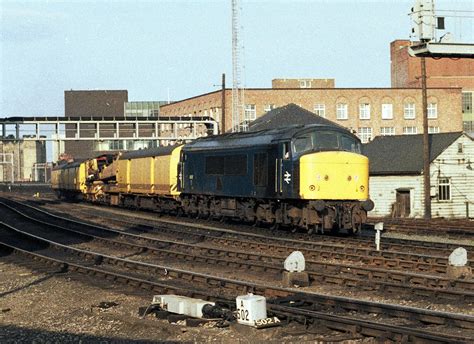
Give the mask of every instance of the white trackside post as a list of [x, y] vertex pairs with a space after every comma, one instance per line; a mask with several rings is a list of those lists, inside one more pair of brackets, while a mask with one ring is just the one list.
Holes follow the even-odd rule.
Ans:
[[383, 224], [381, 221], [380, 223], [376, 223], [374, 227], [375, 231], [376, 231], [375, 236], [375, 240], [376, 250], [379, 251], [380, 251], [380, 245], [381, 235], [381, 231], [383, 231]]

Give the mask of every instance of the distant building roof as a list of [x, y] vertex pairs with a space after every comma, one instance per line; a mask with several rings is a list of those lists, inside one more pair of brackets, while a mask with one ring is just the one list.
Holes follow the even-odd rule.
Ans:
[[258, 131], [266, 129], [274, 129], [287, 127], [293, 125], [323, 124], [324, 125], [336, 126], [347, 130], [348, 129], [334, 122], [319, 116], [295, 104], [292, 103], [285, 106], [273, 109], [249, 124], [249, 131]]
[[[370, 175], [389, 175], [412, 174], [420, 174], [423, 169], [423, 135], [417, 135], [378, 136], [372, 141], [363, 146], [363, 153], [369, 158], [370, 166]], [[441, 153], [463, 134], [462, 132], [455, 132], [451, 133], [429, 134], [430, 148], [430, 162], [437, 158]]]

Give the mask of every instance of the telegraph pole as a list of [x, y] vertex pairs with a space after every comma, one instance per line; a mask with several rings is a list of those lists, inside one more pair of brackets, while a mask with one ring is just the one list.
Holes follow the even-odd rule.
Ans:
[[221, 134], [225, 133], [226, 129], [226, 94], [225, 90], [226, 86], [226, 77], [224, 72], [222, 75], [222, 82], [221, 101], [221, 121], [220, 134]]
[[441, 38], [437, 42], [436, 35], [436, 29], [441, 30], [445, 30], [444, 17], [437, 16], [435, 12], [434, 0], [415, 0], [415, 4], [411, 10], [411, 14], [414, 24], [412, 29], [412, 33], [419, 38], [419, 43], [412, 45], [409, 49], [409, 55], [421, 58], [421, 71], [423, 114], [423, 159], [424, 165], [423, 169], [424, 179], [424, 217], [430, 220], [431, 214], [430, 155], [430, 145], [428, 131], [427, 88], [426, 57], [437, 58], [467, 58], [474, 59], [474, 44], [458, 43], [454, 42], [450, 38], [446, 39]]
[[423, 156], [424, 166], [423, 170], [424, 190], [424, 215], [425, 219], [431, 219], [431, 198], [430, 171], [430, 146], [428, 130], [427, 96], [426, 67], [426, 63], [424, 55], [421, 59], [421, 70], [422, 92], [423, 121]]

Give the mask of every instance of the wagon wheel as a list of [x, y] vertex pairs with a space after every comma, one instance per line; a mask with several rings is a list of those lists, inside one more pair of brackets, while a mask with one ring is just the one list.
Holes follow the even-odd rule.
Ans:
[[317, 233], [317, 225], [315, 224], [311, 225], [309, 225], [307, 231], [308, 234], [311, 234], [316, 230]]

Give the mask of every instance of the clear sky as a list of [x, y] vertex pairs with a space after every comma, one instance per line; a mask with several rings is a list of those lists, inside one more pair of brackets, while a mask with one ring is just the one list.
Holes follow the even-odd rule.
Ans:
[[[173, 101], [216, 90], [221, 80], [221, 74], [226, 73], [228, 87], [232, 83], [231, 38], [231, 0], [161, 1], [10, 1], [0, 0], [0, 117], [40, 115], [51, 116], [64, 115], [64, 90], [103, 89], [128, 89], [130, 100], [166, 100], [169, 94]], [[272, 78], [336, 78], [336, 87], [390, 87], [390, 67], [389, 44], [392, 40], [409, 38], [411, 23], [408, 14], [414, 1], [402, 0], [366, 1], [309, 1], [282, 0], [264, 1], [242, 1], [241, 25], [245, 55], [245, 87], [271, 87]], [[474, 10], [474, 1], [451, 1], [436, 1], [437, 8], [458, 8]], [[464, 35], [472, 39], [472, 21]]]

